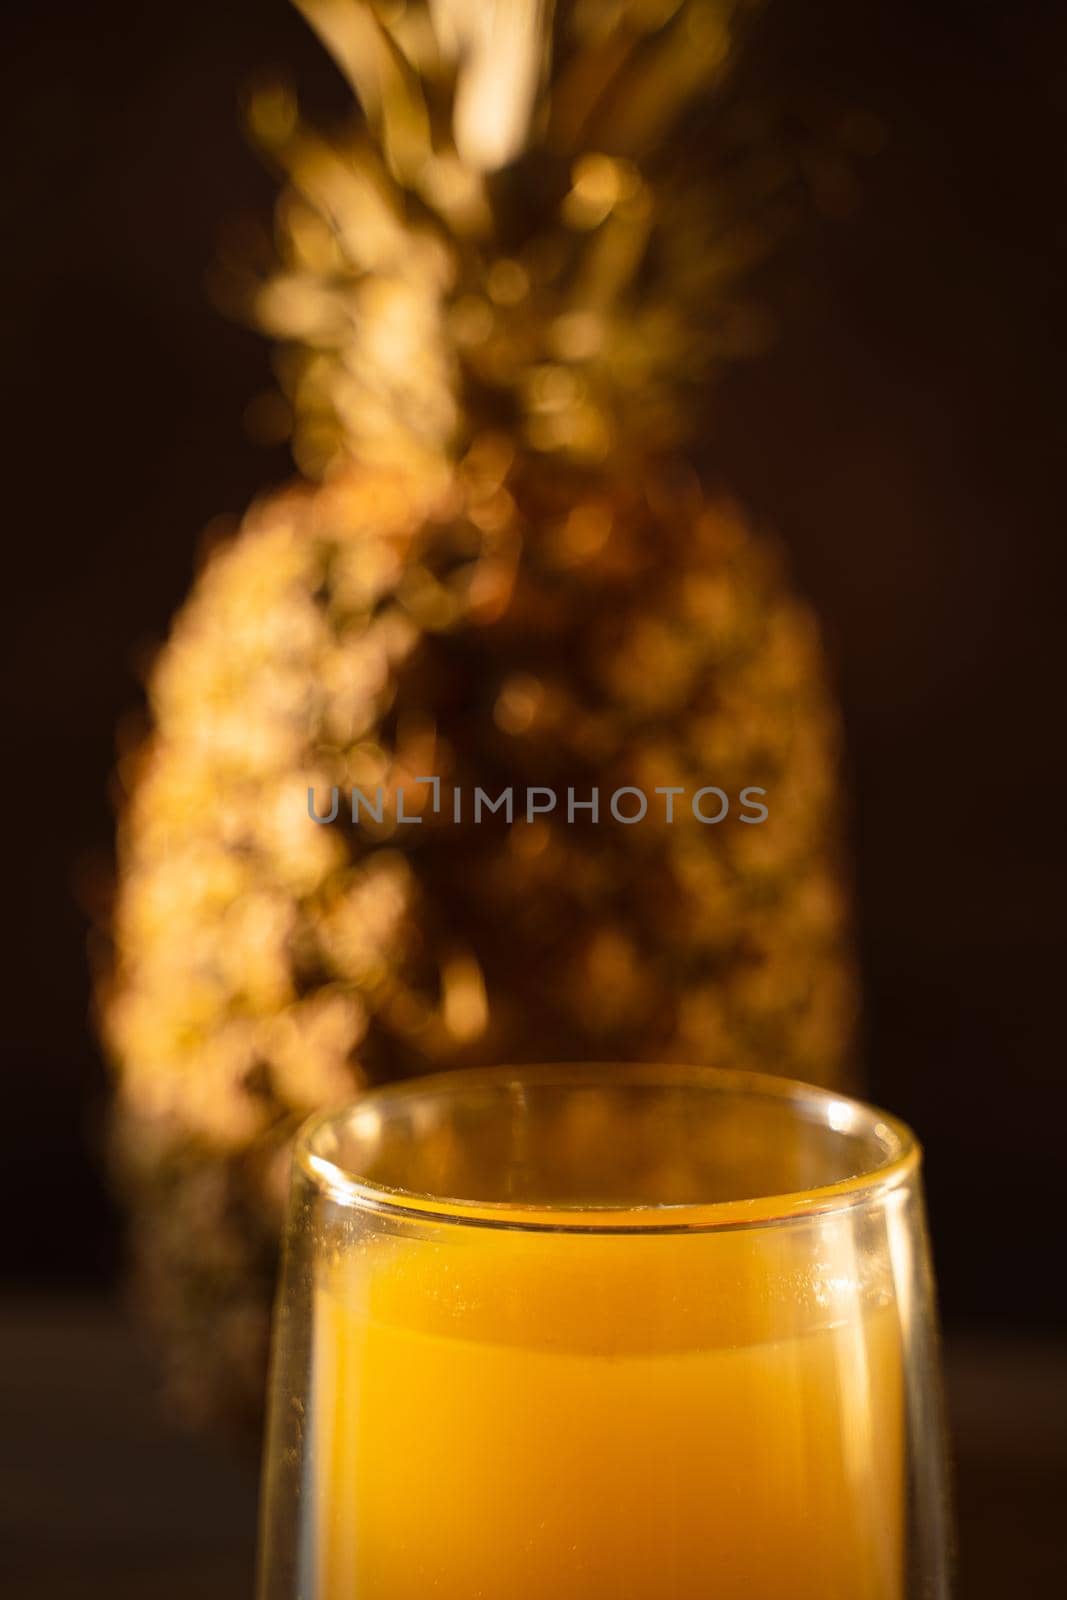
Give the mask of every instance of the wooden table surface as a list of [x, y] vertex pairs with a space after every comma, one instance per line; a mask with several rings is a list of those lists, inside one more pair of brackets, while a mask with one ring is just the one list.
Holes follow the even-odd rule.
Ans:
[[[255, 1532], [255, 1482], [247, 1465], [215, 1444], [176, 1433], [160, 1415], [154, 1400], [151, 1364], [120, 1310], [103, 1301], [69, 1299], [0, 1301], [0, 1593], [8, 1600], [250, 1600]], [[959, 1600], [1049, 1600], [1067, 1593], [1067, 1343], [952, 1338], [946, 1348], [961, 1553]]]

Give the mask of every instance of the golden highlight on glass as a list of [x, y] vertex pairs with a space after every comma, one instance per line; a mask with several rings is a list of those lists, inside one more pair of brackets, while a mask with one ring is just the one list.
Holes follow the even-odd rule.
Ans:
[[841, 1600], [941, 1600], [949, 1594], [936, 1350], [916, 1144], [904, 1126], [847, 1098], [777, 1079], [697, 1068], [632, 1066], [489, 1069], [413, 1081], [370, 1093], [352, 1109], [313, 1120], [297, 1145], [276, 1331], [261, 1537], [260, 1600]]

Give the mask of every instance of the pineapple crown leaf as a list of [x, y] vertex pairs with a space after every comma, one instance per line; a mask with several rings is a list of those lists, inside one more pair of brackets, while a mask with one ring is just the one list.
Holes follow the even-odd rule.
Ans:
[[255, 321], [281, 341], [280, 376], [295, 417], [294, 452], [304, 472], [318, 478], [353, 457], [422, 470], [461, 455], [486, 429], [511, 429], [524, 449], [588, 462], [674, 447], [686, 432], [686, 408], [678, 396], [722, 355], [731, 278], [743, 269], [751, 244], [732, 234], [726, 205], [720, 235], [709, 232], [708, 207], [693, 203], [699, 165], [685, 149], [684, 115], [691, 102], [724, 76], [746, 0], [426, 0], [295, 0], [338, 65], [362, 108], [359, 132], [328, 138], [303, 125], [292, 92], [275, 87], [252, 96], [248, 122], [288, 180], [276, 217], [280, 268], [251, 294]]

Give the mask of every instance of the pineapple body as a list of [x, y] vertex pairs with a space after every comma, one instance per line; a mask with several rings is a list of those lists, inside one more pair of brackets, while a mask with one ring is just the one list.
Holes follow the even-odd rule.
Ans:
[[[310, 1110], [351, 1099], [365, 1082], [487, 1060], [675, 1059], [768, 1069], [835, 1082], [845, 1075], [854, 999], [836, 857], [834, 766], [836, 729], [812, 617], [785, 584], [776, 552], [725, 504], [710, 504], [692, 480], [509, 482], [502, 447], [429, 496], [397, 475], [367, 470], [264, 501], [205, 568], [153, 675], [156, 723], [124, 821], [117, 968], [108, 1028], [121, 1068], [120, 1137], [147, 1295], [172, 1337], [173, 1379], [185, 1406], [210, 1408], [222, 1394], [251, 1418], [258, 1405], [288, 1136]], [[690, 797], [712, 785], [735, 802], [721, 824], [698, 821]], [[608, 801], [624, 789], [652, 802], [639, 824], [617, 822]], [[765, 791], [766, 822], [743, 824], [735, 799], [749, 784]], [[472, 806], [477, 788], [493, 799], [512, 789], [515, 820]], [[526, 820], [523, 797], [531, 787], [558, 796], [553, 812]], [[308, 790], [321, 817], [337, 789], [338, 817], [326, 826], [309, 817]], [[657, 790], [677, 790], [671, 823]], [[352, 824], [351, 790], [367, 798]], [[599, 790], [598, 821], [584, 804]], [[368, 809], [381, 793], [381, 826]]]

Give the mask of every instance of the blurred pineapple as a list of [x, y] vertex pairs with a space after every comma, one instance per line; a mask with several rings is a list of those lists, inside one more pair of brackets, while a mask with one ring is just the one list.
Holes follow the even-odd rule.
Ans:
[[[241, 291], [276, 338], [303, 485], [256, 505], [237, 536], [211, 554], [151, 676], [154, 735], [125, 762], [114, 967], [103, 997], [105, 1031], [117, 1068], [117, 1139], [142, 1290], [167, 1340], [173, 1396], [189, 1415], [257, 1419], [288, 1137], [305, 1114], [384, 1078], [488, 1060], [657, 1058], [714, 1061], [840, 1082], [848, 1059], [855, 999], [837, 857], [837, 731], [812, 615], [790, 591], [773, 548], [703, 484], [684, 453], [700, 430], [699, 386], [745, 335], [732, 287], [751, 245], [686, 141], [687, 115], [725, 73], [740, 6], [720, 0], [548, 0], [306, 0], [302, 7], [353, 86], [363, 117], [350, 137], [327, 139], [302, 125], [290, 90], [264, 89], [250, 103], [251, 128], [289, 176], [278, 214], [278, 269]], [[554, 788], [558, 809], [533, 821], [452, 821], [451, 791]], [[607, 797], [620, 787], [682, 789], [669, 824], [659, 802], [638, 827], [611, 820]], [[732, 815], [718, 826], [696, 820], [687, 796], [712, 783], [735, 799]], [[346, 822], [350, 789], [388, 797], [382, 821]], [[766, 788], [767, 823], [740, 824], [735, 796], [746, 784]], [[336, 785], [342, 814], [330, 827], [308, 819], [308, 789], [323, 812]], [[564, 806], [601, 790], [601, 819]]]

